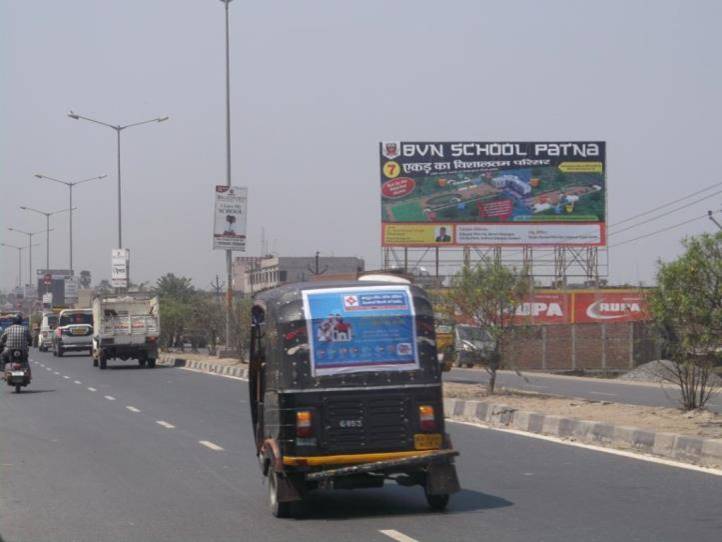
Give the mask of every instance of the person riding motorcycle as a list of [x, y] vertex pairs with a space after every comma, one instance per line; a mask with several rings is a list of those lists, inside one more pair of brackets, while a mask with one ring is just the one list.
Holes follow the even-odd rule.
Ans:
[[28, 364], [28, 358], [29, 346], [32, 342], [32, 338], [28, 328], [22, 324], [23, 320], [22, 315], [18, 313], [13, 320], [13, 324], [6, 328], [0, 337], [0, 349], [4, 348], [1, 355], [3, 372], [6, 364], [11, 361], [10, 357], [13, 350], [21, 350], [24, 354], [23, 358], [26, 364]]

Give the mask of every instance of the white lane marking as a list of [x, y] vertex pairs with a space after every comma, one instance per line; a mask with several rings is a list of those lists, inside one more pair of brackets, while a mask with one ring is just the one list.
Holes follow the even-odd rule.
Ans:
[[543, 440], [559, 444], [587, 449], [600, 452], [653, 463], [720, 476], [722, 476], [722, 470], [669, 460], [652, 456], [632, 452], [569, 441], [556, 437], [532, 433], [511, 429], [495, 427], [479, 423], [455, 420], [447, 418], [446, 421], [463, 425], [503, 432], [536, 439]]
[[108, 395], [103, 396], [108, 400], [110, 401], [114, 401], [116, 400], [115, 397]]
[[588, 393], [605, 396], [615, 397], [618, 395], [616, 394], [603, 392], [595, 391], [591, 391]]
[[77, 384], [82, 384], [82, 382], [77, 380], [75, 380], [74, 383]]
[[175, 426], [165, 421], [161, 420], [157, 420], [156, 423], [167, 429], [171, 429], [175, 428]]
[[52, 371], [53, 370], [49, 367], [46, 367], [47, 372], [48, 371]]
[[133, 406], [127, 405], [126, 408], [127, 409], [132, 412], [138, 413], [142, 412], [139, 409]]
[[55, 376], [56, 375], [60, 375], [60, 373], [56, 371], [54, 371]]
[[66, 375], [63, 375], [63, 378], [66, 379], [70, 379], [70, 377]]
[[88, 387], [87, 389], [92, 392], [96, 392], [97, 391], [96, 389], [92, 387]]
[[180, 368], [187, 371], [215, 376], [248, 382], [247, 378], [233, 376], [224, 374], [212, 373], [201, 370], [196, 369], [192, 368], [182, 367]]
[[398, 542], [418, 542], [417, 540], [406, 535], [396, 530], [392, 529], [388, 529], [386, 530], [379, 530], [380, 533]]
[[213, 442], [202, 440], [203, 441], [198, 441], [201, 445], [205, 446], [210, 449], [216, 451], [223, 451], [224, 449]]

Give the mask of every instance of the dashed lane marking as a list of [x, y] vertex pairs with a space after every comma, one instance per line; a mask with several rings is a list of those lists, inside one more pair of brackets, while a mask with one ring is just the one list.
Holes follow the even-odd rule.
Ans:
[[92, 392], [96, 392], [98, 390], [92, 387], [88, 387], [87, 389]]
[[217, 451], [223, 451], [224, 449], [220, 446], [212, 442], [203, 440], [202, 441], [198, 441], [199, 443], [200, 444], [212, 450]]
[[115, 397], [108, 395], [103, 396], [108, 400], [110, 401], [114, 401], [116, 400]]
[[66, 375], [63, 375], [63, 378], [66, 379], [70, 379], [70, 377]]
[[82, 382], [77, 380], [75, 380], [74, 383], [77, 384], [82, 384]]
[[396, 530], [390, 529], [385, 530], [380, 530], [379, 532], [384, 535], [398, 542], [418, 542], [417, 540], [406, 535]]
[[138, 413], [142, 412], [139, 409], [133, 406], [127, 405], [126, 408], [127, 409], [132, 412]]
[[54, 371], [55, 376], [56, 375], [60, 375], [61, 374], [57, 371]]
[[167, 429], [171, 429], [175, 428], [175, 426], [165, 421], [161, 420], [157, 420], [156, 423]]

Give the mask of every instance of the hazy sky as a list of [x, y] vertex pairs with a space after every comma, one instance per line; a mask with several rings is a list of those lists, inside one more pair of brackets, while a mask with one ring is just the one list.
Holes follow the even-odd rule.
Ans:
[[[249, 187], [249, 255], [258, 255], [263, 226], [271, 248], [283, 255], [332, 254], [364, 257], [369, 267], [380, 266], [380, 215], [377, 144], [382, 140], [607, 140], [609, 223], [613, 223], [722, 180], [716, 165], [720, 142], [722, 79], [720, 68], [722, 1], [451, 0], [447, 1], [237, 0], [231, 3], [233, 182]], [[223, 274], [224, 253], [211, 251], [213, 185], [225, 183], [224, 72], [223, 4], [217, 0], [0, 0], [1, 71], [0, 239], [13, 244], [25, 244], [25, 237], [7, 231], [8, 226], [40, 231], [45, 218], [19, 210], [20, 204], [53, 211], [67, 206], [67, 188], [32, 177], [35, 172], [73, 180], [108, 173], [108, 179], [76, 188], [74, 268], [91, 270], [95, 281], [110, 276], [110, 252], [116, 241], [115, 132], [65, 116], [68, 109], [112, 123], [129, 123], [168, 114], [170, 121], [130, 129], [123, 134], [124, 243], [131, 251], [133, 280], [153, 280], [167, 271], [192, 277], [198, 287], [206, 287], [216, 273]], [[612, 282], [652, 279], [657, 258], [676, 255], [682, 235], [716, 230], [706, 218], [661, 235], [610, 249]], [[722, 197], [718, 197], [610, 239], [611, 244], [720, 208]], [[67, 215], [53, 218], [50, 267], [68, 266]], [[14, 286], [17, 276], [16, 252], [3, 248], [0, 254], [0, 289]], [[45, 249], [34, 249], [34, 263], [44, 267]]]

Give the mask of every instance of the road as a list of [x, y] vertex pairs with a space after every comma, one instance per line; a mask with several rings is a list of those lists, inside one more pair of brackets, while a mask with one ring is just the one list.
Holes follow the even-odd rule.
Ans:
[[[622, 403], [652, 406], [674, 407], [678, 406], [679, 390], [672, 386], [664, 386], [642, 383], [626, 383], [615, 380], [523, 372], [523, 378], [511, 371], [498, 371], [497, 385], [512, 388], [599, 401], [603, 400]], [[453, 368], [444, 378], [447, 382], [476, 383], [487, 384], [488, 376], [484, 368], [474, 369]], [[716, 393], [711, 398], [707, 406], [711, 410], [722, 414], [722, 393]]]
[[205, 541], [387, 541], [394, 539], [412, 541], [584, 541], [674, 540], [717, 541], [722, 530], [722, 477], [451, 422], [448, 429], [461, 453], [458, 468], [464, 490], [453, 497], [447, 513], [428, 512], [421, 489], [389, 485], [385, 489], [315, 494], [301, 509], [301, 519], [275, 520], [266, 509], [266, 492], [253, 453], [245, 382], [173, 368], [142, 370], [132, 366], [98, 371], [86, 356], [56, 358], [33, 351], [34, 382], [28, 392], [17, 395], [4, 385], [0, 392], [0, 533], [6, 542]]

